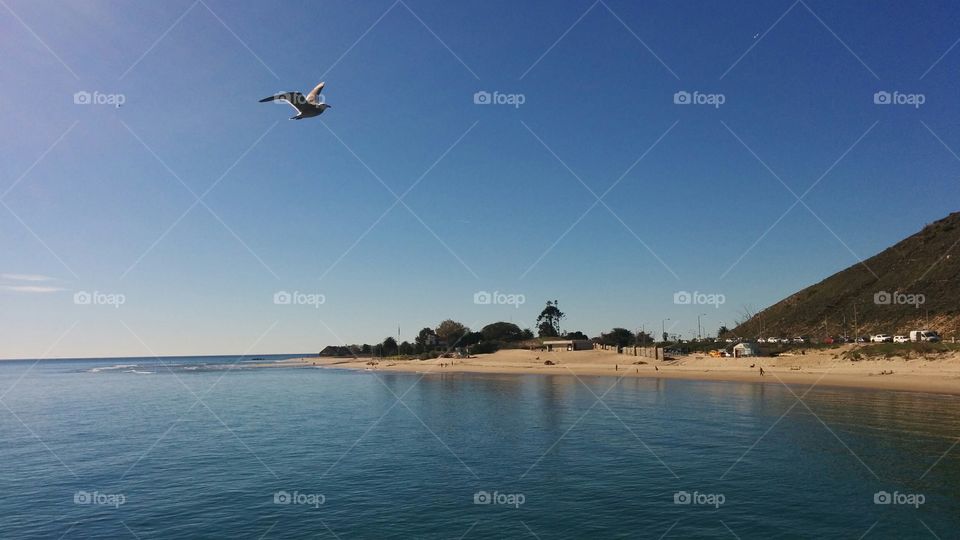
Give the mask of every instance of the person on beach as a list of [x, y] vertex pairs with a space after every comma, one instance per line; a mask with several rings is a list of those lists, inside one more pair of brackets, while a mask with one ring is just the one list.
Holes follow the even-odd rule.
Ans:
[[761, 377], [764, 376], [764, 371], [762, 367], [760, 367], [760, 371], [759, 369], [760, 375]]

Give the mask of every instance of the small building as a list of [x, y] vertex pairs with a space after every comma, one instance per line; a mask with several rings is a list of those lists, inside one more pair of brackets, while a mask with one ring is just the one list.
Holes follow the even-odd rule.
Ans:
[[350, 348], [345, 346], [327, 346], [321, 352], [320, 350], [319, 356], [324, 357], [349, 357], [354, 355]]
[[744, 357], [752, 357], [760, 355], [760, 351], [754, 344], [746, 342], [742, 342], [734, 345], [733, 350], [733, 356], [737, 358]]
[[548, 352], [559, 351], [568, 351], [589, 350], [593, 350], [593, 343], [588, 340], [553, 340], [549, 341], [544, 341], [543, 345]]

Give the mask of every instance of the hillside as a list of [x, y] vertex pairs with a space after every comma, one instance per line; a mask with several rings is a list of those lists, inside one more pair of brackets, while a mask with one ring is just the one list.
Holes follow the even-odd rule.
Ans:
[[927, 226], [922, 230], [865, 261], [854, 265], [792, 295], [758, 313], [736, 327], [734, 333], [743, 337], [802, 336], [822, 338], [828, 335], [867, 335], [873, 333], [905, 334], [912, 329], [929, 328], [939, 331], [944, 337], [960, 336], [960, 211]]

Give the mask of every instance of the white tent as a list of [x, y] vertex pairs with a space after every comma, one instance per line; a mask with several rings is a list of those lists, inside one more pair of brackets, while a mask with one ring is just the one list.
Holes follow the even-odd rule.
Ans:
[[733, 353], [734, 357], [748, 357], [759, 356], [760, 352], [758, 348], [754, 344], [750, 343], [737, 343], [733, 348]]

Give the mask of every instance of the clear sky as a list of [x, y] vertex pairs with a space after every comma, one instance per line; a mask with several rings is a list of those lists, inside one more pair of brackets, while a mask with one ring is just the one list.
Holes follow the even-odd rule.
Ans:
[[[637, 2], [620, 0], [552, 2], [409, 0], [254, 2], [172, 0], [163, 2], [2, 0], [0, 15], [0, 357], [306, 352], [342, 342], [375, 342], [400, 330], [404, 340], [450, 316], [474, 328], [502, 319], [530, 328], [546, 299], [558, 299], [568, 317], [562, 326], [594, 335], [613, 326], [669, 328], [690, 338], [699, 313], [710, 333], [736, 319], [745, 305], [757, 310], [879, 251], [956, 209], [960, 193], [959, 5], [954, 2]], [[283, 89], [306, 92], [322, 79], [331, 109], [318, 118], [288, 122], [292, 108], [256, 101]], [[678, 291], [723, 295], [722, 306], [675, 304]], [[474, 303], [479, 291], [524, 295], [522, 306]], [[289, 304], [273, 302], [279, 291], [302, 293]], [[907, 104], [875, 104], [880, 90]], [[477, 91], [509, 103], [475, 104]]]

